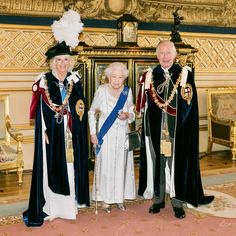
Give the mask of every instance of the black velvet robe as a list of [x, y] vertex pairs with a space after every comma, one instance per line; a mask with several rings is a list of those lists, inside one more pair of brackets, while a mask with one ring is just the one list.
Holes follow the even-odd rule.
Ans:
[[[188, 105], [186, 100], [183, 99], [180, 92], [181, 86], [178, 87], [177, 101], [176, 132], [174, 137], [175, 141], [175, 159], [174, 174], [175, 172], [174, 181], [176, 198], [185, 202], [192, 204], [194, 207], [204, 203], [204, 196], [200, 174], [199, 161], [199, 126], [198, 105], [197, 94], [194, 79], [194, 72], [188, 72], [187, 83], [191, 84], [193, 91], [193, 96], [190, 104]], [[162, 111], [153, 101], [150, 95], [150, 90], [148, 89], [146, 93], [148, 107], [146, 113], [147, 125], [150, 125], [150, 134], [156, 157], [154, 169], [155, 174], [154, 183], [154, 192], [155, 196], [159, 197], [160, 166], [160, 147], [161, 125]], [[138, 195], [143, 195], [146, 188], [147, 174], [146, 152], [145, 146], [141, 149], [140, 158], [140, 174]], [[164, 82], [163, 69], [158, 65], [153, 71], [153, 77], [155, 89]], [[173, 83], [175, 84], [181, 71], [181, 67], [175, 63], [169, 70]], [[147, 135], [143, 129], [143, 136]], [[163, 98], [164, 93], [159, 96]]]
[[[44, 97], [45, 99], [44, 89], [39, 89], [39, 80], [33, 86], [33, 93], [30, 111], [30, 117], [35, 119], [35, 134], [34, 157], [30, 196], [28, 209], [23, 214], [24, 223], [28, 226], [40, 226], [43, 222], [46, 215], [43, 211], [43, 207], [45, 203], [43, 192], [43, 157], [42, 142], [46, 142], [42, 138], [42, 131], [41, 106], [43, 112], [46, 128], [46, 133], [49, 140], [49, 144], [46, 144], [46, 151], [48, 178], [48, 183], [51, 190], [55, 193], [66, 195], [70, 194], [67, 169], [64, 128], [64, 122], [57, 124], [55, 117], [55, 113], [45, 102]], [[76, 112], [76, 104], [79, 99], [81, 99], [85, 102], [83, 91], [80, 81], [74, 83], [69, 100], [69, 103], [71, 115], [72, 131], [72, 137], [74, 157], [75, 185], [75, 193], [78, 204], [85, 204], [89, 207], [89, 187], [88, 164], [87, 117], [87, 113], [86, 108], [81, 122]], [[46, 74], [48, 89], [52, 102], [59, 105], [62, 104], [60, 89], [58, 85], [58, 81], [51, 72]], [[64, 84], [69, 82], [65, 79]], [[69, 72], [67, 76], [71, 75]]]

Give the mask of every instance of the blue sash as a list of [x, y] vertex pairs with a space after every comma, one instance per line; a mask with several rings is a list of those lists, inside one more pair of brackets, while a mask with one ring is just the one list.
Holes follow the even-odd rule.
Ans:
[[126, 85], [124, 85], [124, 88], [120, 95], [118, 100], [115, 106], [112, 111], [107, 118], [103, 124], [100, 130], [97, 135], [98, 140], [98, 144], [96, 145], [96, 149], [95, 151], [97, 156], [101, 148], [101, 146], [103, 142], [103, 138], [114, 122], [116, 120], [118, 112], [122, 109], [125, 103], [128, 96], [129, 87]]

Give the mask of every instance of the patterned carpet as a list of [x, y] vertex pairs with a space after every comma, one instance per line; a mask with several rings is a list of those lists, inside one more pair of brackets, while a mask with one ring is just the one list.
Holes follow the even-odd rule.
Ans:
[[0, 226], [0, 236], [52, 236], [123, 236], [155, 236], [159, 235], [166, 236], [219, 236], [225, 235], [230, 236], [236, 235], [236, 220], [231, 218], [217, 217], [190, 209], [186, 209], [186, 219], [180, 220], [174, 217], [172, 208], [168, 201], [165, 208], [158, 214], [148, 214], [148, 208], [150, 205], [151, 201], [137, 201], [134, 205], [134, 203], [127, 204], [127, 210], [123, 213], [115, 207], [113, 208], [111, 213], [106, 213], [100, 209], [96, 215], [94, 209], [84, 210], [79, 213], [76, 220], [72, 221], [57, 219], [51, 222], [45, 222], [43, 226], [38, 228], [27, 228], [20, 219], [12, 218], [12, 223], [15, 220], [14, 224], [8, 224]]
[[191, 208], [191, 206], [188, 207], [193, 210], [202, 213], [208, 214], [213, 216], [227, 218], [236, 218], [236, 182], [232, 183], [230, 183], [211, 186], [205, 187], [204, 191], [206, 195], [214, 195], [215, 199], [212, 204], [205, 206], [201, 206], [197, 208]]
[[[215, 199], [213, 203], [208, 206], [202, 206], [198, 208], [186, 208], [186, 217], [183, 221], [174, 217], [172, 208], [168, 200], [166, 206], [159, 214], [152, 215], [148, 213], [148, 209], [151, 204], [150, 200], [146, 200], [140, 199], [126, 203], [127, 209], [124, 213], [114, 207], [109, 215], [100, 209], [96, 216], [94, 208], [82, 209], [77, 216], [77, 220], [72, 221], [57, 219], [51, 222], [45, 222], [43, 226], [39, 228], [28, 228], [23, 224], [21, 216], [17, 215], [16, 216], [0, 217], [0, 236], [23, 236], [31, 235], [35, 236], [39, 235], [68, 236], [119, 236], [152, 236], [156, 235], [169, 236], [220, 236], [224, 235], [231, 236], [236, 235], [236, 185], [235, 176], [231, 174], [231, 180], [228, 175], [224, 178], [217, 176], [221, 179], [220, 183], [216, 175], [214, 178], [218, 184], [212, 185], [212, 179], [203, 179], [205, 195], [215, 195]], [[21, 207], [17, 210], [22, 212]]]
[[206, 195], [214, 195], [215, 199], [213, 203], [207, 206], [201, 206], [198, 208], [190, 208], [186, 207], [186, 217], [183, 221], [174, 217], [173, 211], [169, 199], [166, 203], [166, 207], [158, 214], [152, 215], [148, 213], [148, 209], [151, 204], [150, 200], [146, 200], [140, 199], [126, 203], [127, 209], [124, 213], [114, 207], [109, 215], [100, 209], [96, 215], [93, 207], [80, 210], [75, 221], [71, 221], [60, 219], [56, 219], [51, 222], [45, 222], [43, 226], [38, 228], [27, 228], [22, 221], [21, 214], [27, 207], [27, 201], [18, 202], [13, 204], [0, 204], [0, 236], [25, 236], [30, 235], [35, 236], [39, 235], [68, 236], [131, 236], [152, 236], [156, 235], [169, 236], [177, 236], [181, 235], [186, 236], [227, 236], [236, 235], [236, 174], [235, 173], [219, 173], [216, 175], [207, 176], [203, 178], [204, 191]]

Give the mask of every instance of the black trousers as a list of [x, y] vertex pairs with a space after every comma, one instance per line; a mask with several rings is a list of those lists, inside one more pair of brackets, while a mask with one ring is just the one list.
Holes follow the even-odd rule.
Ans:
[[[160, 164], [160, 183], [159, 190], [160, 188], [160, 193], [159, 197], [154, 196], [153, 199], [153, 203], [156, 204], [161, 203], [165, 201], [166, 189], [166, 179], [165, 168], [167, 164], [171, 172], [172, 158], [173, 157], [166, 157], [163, 155], [161, 155]], [[183, 202], [182, 201], [175, 198], [172, 198], [171, 201], [172, 207], [181, 207], [183, 206]]]

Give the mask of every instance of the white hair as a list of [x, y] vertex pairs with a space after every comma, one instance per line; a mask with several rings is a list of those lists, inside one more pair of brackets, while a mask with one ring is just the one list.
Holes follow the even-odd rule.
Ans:
[[160, 54], [159, 53], [160, 46], [164, 44], [168, 44], [170, 47], [171, 45], [171, 47], [173, 54], [173, 55], [177, 56], [177, 51], [175, 46], [173, 42], [169, 40], [163, 40], [159, 42], [156, 48], [156, 55]]
[[123, 63], [119, 62], [114, 62], [110, 64], [105, 70], [105, 75], [106, 77], [110, 77], [111, 76], [113, 71], [116, 70], [120, 70], [122, 73], [125, 80], [128, 76], [128, 70], [127, 68]]

